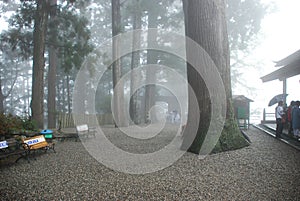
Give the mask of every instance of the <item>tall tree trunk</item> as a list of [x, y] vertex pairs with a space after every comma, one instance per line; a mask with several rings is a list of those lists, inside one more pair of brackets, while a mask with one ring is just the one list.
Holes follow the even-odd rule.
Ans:
[[57, 32], [57, 28], [53, 26], [54, 25], [56, 20], [57, 0], [51, 0], [50, 3], [51, 8], [50, 9], [50, 23], [53, 23], [50, 30], [51, 43], [49, 49], [49, 62], [48, 83], [48, 98], [47, 102], [48, 116], [48, 128], [55, 128], [56, 126], [56, 75], [58, 59], [57, 53], [56, 42]]
[[112, 67], [113, 81], [113, 85], [114, 91], [113, 95], [114, 99], [114, 110], [115, 126], [126, 126], [126, 124], [124, 116], [125, 108], [123, 104], [124, 104], [124, 91], [123, 86], [116, 87], [122, 75], [121, 63], [119, 45], [120, 42], [118, 38], [114, 37], [117, 36], [120, 32], [121, 34], [121, 23], [120, 4], [120, 0], [113, 0], [111, 1], [112, 5], [112, 35], [113, 37], [112, 58], [114, 62]]
[[[183, 0], [184, 10], [185, 15], [186, 35], [200, 45], [209, 55], [215, 64], [222, 78], [225, 88], [227, 100], [227, 105], [226, 122], [220, 139], [214, 151], [221, 151], [239, 148], [247, 145], [248, 144], [239, 131], [236, 122], [233, 118], [233, 115], [231, 103], [231, 85], [230, 76], [229, 53], [228, 39], [225, 12], [225, 4], [224, 0]], [[201, 147], [206, 136], [211, 118], [211, 102], [208, 90], [202, 77], [188, 64], [187, 67], [188, 81], [196, 95], [200, 111], [200, 118], [199, 125], [196, 137], [189, 149], [192, 153], [199, 153]], [[189, 115], [192, 113], [193, 107], [189, 101], [189, 111], [188, 122], [193, 118]], [[187, 123], [187, 128], [184, 133], [189, 133], [189, 123]], [[187, 52], [187, 58], [189, 58], [189, 52]]]
[[61, 94], [61, 84], [59, 76], [57, 80], [56, 78], [56, 83], [57, 93], [56, 95], [57, 99], [56, 110], [60, 112], [62, 111], [62, 109], [61, 104], [63, 100], [62, 101]]
[[[155, 94], [156, 86], [153, 84], [145, 86], [145, 121], [146, 123], [149, 119], [149, 115], [150, 110], [155, 104]], [[157, 43], [157, 34], [155, 28], [157, 28], [157, 17], [156, 12], [149, 10], [148, 17], [148, 31], [149, 29], [148, 36], [148, 40], [147, 38], [148, 43], [155, 44]], [[147, 52], [147, 64], [157, 64], [157, 54], [156, 50], [152, 50], [148, 49]], [[146, 77], [147, 83], [155, 83], [156, 77], [156, 73], [155, 69], [151, 68], [146, 71]], [[155, 111], [152, 111], [151, 120], [156, 121]]]
[[4, 113], [4, 101], [6, 97], [4, 95], [2, 91], [2, 79], [0, 76], [0, 114]]
[[[71, 96], [70, 81], [70, 75], [66, 75], [67, 77], [67, 84], [66, 82], [67, 88], [67, 101], [66, 103], [67, 107], [67, 111], [70, 115], [71, 113]], [[82, 111], [84, 111], [84, 104], [82, 104]]]
[[[140, 63], [140, 52], [136, 51], [132, 51], [131, 68], [132, 71], [131, 76], [131, 85], [130, 90], [131, 88], [130, 111], [130, 116], [133, 122], [136, 124], [140, 123], [139, 115], [138, 110], [138, 104], [139, 90], [135, 91], [134, 93], [133, 89], [138, 87], [137, 84], [139, 81], [138, 79], [142, 76], [133, 70], [138, 67]], [[134, 32], [133, 37], [133, 41], [132, 45], [134, 50], [139, 49], [140, 45], [141, 36], [139, 31], [135, 31], [141, 29], [141, 24], [142, 20], [141, 19], [141, 15], [140, 0], [136, 0], [135, 5], [137, 6], [134, 8], [133, 19], [133, 30]]]
[[43, 116], [44, 109], [43, 105], [44, 99], [44, 70], [45, 62], [44, 58], [45, 44], [46, 31], [47, 27], [48, 15], [48, 1], [42, 0], [36, 0], [37, 8], [35, 15], [34, 28], [33, 39], [34, 37], [33, 58], [33, 66], [32, 89], [32, 100], [31, 102], [32, 118], [37, 124], [38, 128], [43, 128], [44, 124], [44, 114]]

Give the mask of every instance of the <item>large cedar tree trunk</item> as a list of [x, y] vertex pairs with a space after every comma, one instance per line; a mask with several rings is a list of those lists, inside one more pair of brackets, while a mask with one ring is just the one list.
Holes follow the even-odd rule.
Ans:
[[55, 26], [54, 25], [56, 18], [57, 0], [51, 0], [50, 3], [51, 6], [50, 11], [50, 18], [52, 25], [50, 31], [51, 43], [49, 49], [49, 61], [48, 82], [48, 99], [47, 103], [48, 115], [48, 128], [55, 128], [56, 126], [56, 72], [58, 60], [56, 44], [57, 31]]
[[[148, 37], [147, 39], [148, 43], [153, 44], [153, 45], [157, 43], [157, 30], [156, 32], [157, 24], [157, 16], [156, 12], [150, 9], [149, 8], [148, 15]], [[145, 122], [149, 121], [150, 110], [155, 104], [155, 97], [156, 85], [154, 84], [148, 84], [145, 88]], [[147, 63], [148, 65], [153, 64], [157, 64], [157, 51], [155, 50], [148, 49], [147, 52]], [[156, 79], [156, 70], [153, 68], [149, 68], [146, 72], [146, 77], [147, 83], [155, 83]], [[155, 115], [150, 117], [152, 121], [156, 121], [155, 111], [151, 111], [153, 112], [151, 113]]]
[[118, 122], [120, 127], [121, 126], [126, 126], [127, 122], [125, 121], [124, 114], [125, 110], [124, 103], [124, 91], [123, 86], [116, 87], [122, 75], [120, 52], [119, 48], [120, 44], [119, 38], [114, 37], [121, 33], [121, 21], [120, 4], [120, 0], [113, 0], [111, 1], [112, 5], [112, 31], [113, 41], [112, 54], [113, 59], [112, 70], [114, 94], [113, 93], [114, 101], [115, 126], [117, 127], [116, 121], [117, 122]]
[[[138, 110], [138, 104], [139, 90], [138, 90], [134, 92], [133, 89], [138, 87], [137, 84], [141, 78], [141, 75], [135, 71], [134, 70], [139, 66], [140, 62], [140, 52], [138, 51], [134, 51], [132, 52], [131, 65], [131, 71], [132, 69], [131, 76], [131, 85], [130, 89], [131, 89], [130, 95], [131, 93], [130, 104], [130, 115], [131, 119], [135, 124], [139, 124], [140, 122]], [[142, 23], [141, 15], [140, 0], [135, 0], [135, 4], [133, 15], [133, 31], [134, 31], [132, 44], [133, 50], [137, 49], [140, 47], [141, 35], [139, 31], [141, 29]]]
[[[225, 4], [224, 0], [183, 0], [184, 11], [185, 15], [186, 35], [187, 36], [196, 42], [208, 53], [218, 69], [223, 81], [225, 88], [227, 100], [227, 109], [225, 125], [220, 138], [215, 148], [214, 152], [222, 151], [244, 147], [244, 146], [249, 145], [240, 132], [234, 119], [231, 102], [231, 83], [230, 74], [229, 51], [228, 39], [225, 12]], [[188, 81], [196, 94], [200, 112], [200, 117], [199, 126], [196, 137], [188, 151], [198, 154], [207, 133], [210, 120], [211, 120], [211, 103], [208, 90], [202, 77], [188, 64], [187, 72], [188, 76]], [[189, 103], [189, 113], [191, 115], [194, 106]], [[188, 122], [186, 127], [185, 133], [190, 131]], [[191, 118], [189, 114], [187, 121]], [[188, 54], [186, 58], [190, 58]]]
[[4, 113], [4, 102], [6, 98], [7, 97], [3, 94], [2, 89], [2, 79], [0, 76], [0, 114]]
[[32, 97], [31, 104], [32, 118], [37, 124], [38, 128], [43, 128], [44, 124], [44, 118], [43, 114], [44, 110], [43, 106], [44, 96], [44, 70], [45, 62], [44, 58], [45, 44], [45, 39], [47, 26], [48, 16], [48, 1], [42, 0], [36, 0], [37, 8], [35, 15], [34, 28], [33, 39], [34, 37], [33, 58], [33, 65], [32, 88]]

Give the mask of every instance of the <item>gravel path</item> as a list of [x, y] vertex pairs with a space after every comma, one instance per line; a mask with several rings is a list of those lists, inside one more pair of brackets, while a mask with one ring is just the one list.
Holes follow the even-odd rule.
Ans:
[[[243, 149], [211, 155], [202, 160], [198, 159], [197, 155], [187, 153], [171, 166], [158, 172], [141, 175], [132, 175], [114, 171], [101, 164], [89, 155], [80, 142], [69, 141], [57, 142], [56, 147], [57, 153], [47, 153], [38, 156], [36, 161], [31, 161], [31, 163], [21, 160], [16, 164], [0, 165], [0, 200], [300, 200], [300, 152], [251, 127], [247, 133], [252, 142], [250, 146]], [[118, 141], [115, 129], [107, 127], [107, 134], [121, 144], [126, 144], [123, 139]], [[166, 142], [159, 142], [158, 148]]]

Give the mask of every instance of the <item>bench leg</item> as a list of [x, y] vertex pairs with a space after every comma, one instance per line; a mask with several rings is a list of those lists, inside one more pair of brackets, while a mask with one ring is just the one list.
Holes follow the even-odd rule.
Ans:
[[27, 160], [28, 163], [30, 163], [28, 154], [29, 155], [30, 154], [26, 153], [24, 154], [20, 154], [20, 155], [16, 160], [15, 162], [17, 163], [19, 160], [23, 158]]
[[51, 149], [52, 149], [54, 153], [56, 153], [55, 148], [55, 144], [53, 143], [49, 143], [48, 146], [47, 146], [43, 148], [45, 152], [46, 152]]
[[37, 160], [36, 157], [36, 150], [35, 149], [30, 151], [33, 152], [29, 154], [29, 156], [33, 156], [31, 157], [35, 160]]
[[49, 147], [49, 149], [52, 149], [54, 153], [56, 153], [55, 148], [55, 144], [51, 144]]

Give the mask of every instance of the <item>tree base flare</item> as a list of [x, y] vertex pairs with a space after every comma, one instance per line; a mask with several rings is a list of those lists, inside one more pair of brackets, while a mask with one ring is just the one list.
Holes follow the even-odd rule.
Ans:
[[217, 153], [227, 151], [234, 150], [246, 147], [250, 145], [250, 143], [245, 138], [238, 127], [238, 126], [234, 118], [229, 118], [231, 119], [227, 119], [225, 123], [224, 128], [218, 142], [213, 150], [212, 154], [213, 153]]

